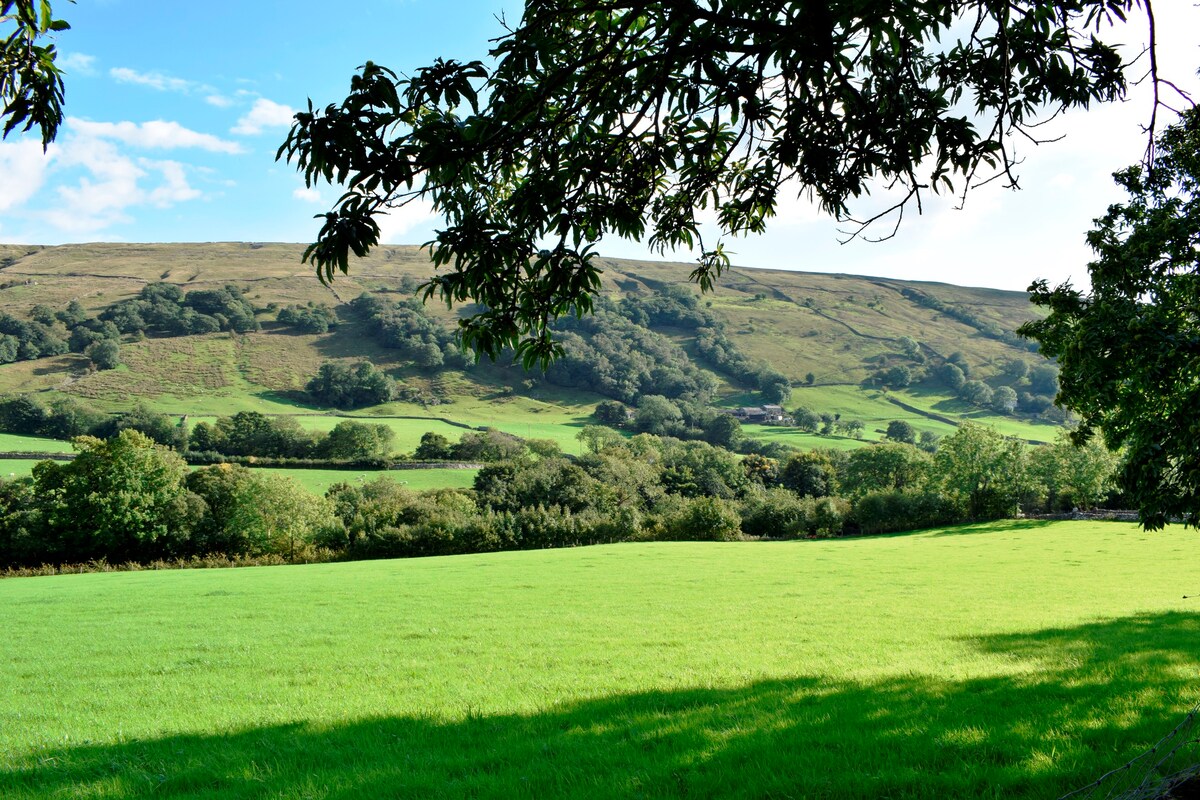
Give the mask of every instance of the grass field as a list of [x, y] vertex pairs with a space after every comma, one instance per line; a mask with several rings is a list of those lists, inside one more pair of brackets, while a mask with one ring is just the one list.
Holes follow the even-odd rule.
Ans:
[[[471, 488], [477, 470], [471, 469], [376, 470], [300, 469], [292, 468], [273, 468], [255, 467], [254, 469], [290, 477], [314, 494], [323, 494], [333, 483], [344, 482], [359, 484], [382, 477], [390, 478], [414, 490], [449, 488]], [[32, 467], [39, 461], [26, 459], [0, 459], [0, 478], [6, 479], [31, 475]]]
[[0, 459], [0, 478], [7, 479], [29, 476], [31, 474], [33, 466], [40, 462], [35, 459]]
[[311, 566], [46, 577], [0, 581], [0, 795], [5, 798], [712, 797], [879, 798], [1053, 798], [1120, 764], [1164, 735], [1200, 695], [1200, 610], [1180, 596], [1196, 592], [1197, 534], [1174, 529], [1149, 535], [1128, 524], [1029, 522], [969, 526], [904, 536], [818, 542], [633, 544], [551, 551]]
[[341, 482], [347, 482], [355, 485], [386, 477], [415, 490], [450, 488], [471, 488], [477, 470], [469, 469], [380, 470], [376, 471], [362, 470], [263, 468], [254, 469], [283, 475], [294, 479], [303, 487], [316, 494], [323, 494], [331, 485]]
[[25, 436], [16, 434], [0, 433], [0, 451], [9, 452], [25, 452], [66, 453], [72, 452], [72, 446], [70, 442], [43, 437]]

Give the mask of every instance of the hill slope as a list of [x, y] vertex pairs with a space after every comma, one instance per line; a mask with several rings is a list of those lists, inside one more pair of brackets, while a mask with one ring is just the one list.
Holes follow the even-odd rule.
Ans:
[[[93, 400], [102, 407], [120, 410], [139, 397], [164, 410], [195, 414], [221, 414], [244, 409], [296, 413], [307, 409], [302, 389], [323, 361], [369, 359], [413, 387], [417, 403], [393, 403], [374, 413], [430, 415], [430, 404], [440, 403], [438, 414], [473, 424], [495, 422], [533, 433], [533, 424], [579, 424], [601, 396], [536, 381], [512, 367], [486, 365], [469, 371], [417, 369], [406, 357], [373, 341], [362, 321], [353, 318], [330, 334], [300, 335], [273, 322], [276, 307], [313, 302], [338, 306], [365, 292], [381, 292], [400, 300], [432, 273], [428, 260], [417, 247], [384, 247], [354, 264], [350, 274], [324, 287], [300, 261], [301, 244], [217, 243], [209, 244], [97, 244], [44, 247], [0, 245], [0, 308], [20, 318], [40, 304], [57, 311], [74, 299], [93, 314], [159, 280], [189, 291], [238, 285], [258, 311], [262, 332], [147, 339], [123, 344], [123, 368], [89, 373], [85, 357], [69, 354], [0, 366], [0, 392], [66, 393]], [[994, 422], [1009, 433], [1040, 442], [1053, 438], [1054, 424], [1030, 418], [997, 416], [962, 402], [932, 381], [908, 393], [860, 388], [888, 366], [933, 367], [955, 352], [972, 368], [971, 376], [999, 385], [1001, 368], [1011, 360], [1040, 361], [1011, 331], [1036, 313], [1023, 293], [854, 276], [735, 268], [727, 272], [717, 292], [701, 299], [702, 308], [717, 320], [738, 352], [785, 375], [794, 387], [788, 408], [798, 405], [864, 420], [869, 440], [891, 419], [909, 419], [920, 429], [944, 434], [965, 416]], [[687, 282], [688, 264], [611, 260], [605, 262], [605, 291], [611, 298], [649, 298]], [[714, 369], [721, 382], [718, 393], [728, 405], [760, 403], [742, 375], [724, 373], [699, 354], [694, 331], [656, 326], [704, 368]], [[452, 326], [457, 313], [431, 303], [427, 313]], [[920, 351], [916, 361], [903, 351], [902, 336], [916, 340]]]

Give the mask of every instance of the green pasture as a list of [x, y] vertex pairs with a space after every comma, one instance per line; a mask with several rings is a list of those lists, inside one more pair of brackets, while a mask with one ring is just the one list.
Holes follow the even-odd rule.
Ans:
[[876, 437], [859, 439], [837, 436], [828, 437], [806, 432], [794, 427], [747, 424], [742, 427], [744, 434], [751, 439], [764, 442], [777, 442], [803, 450], [820, 449], [851, 450], [869, 445]]
[[36, 459], [0, 459], [0, 479], [11, 479], [30, 476], [32, 472], [33, 466], [40, 462]]
[[[788, 407], [806, 406], [819, 413], [840, 413], [844, 419], [861, 419], [866, 425], [865, 436], [879, 437], [889, 421], [898, 420], [907, 421], [920, 431], [928, 430], [939, 435], [953, 434], [955, 427], [902, 408], [888, 401], [886, 392], [851, 385], [818, 385], [793, 388]], [[907, 402], [907, 397], [896, 395]], [[918, 408], [917, 403], [908, 403]]]
[[4, 433], [0, 433], [0, 451], [9, 452], [24, 452], [67, 453], [72, 452], [71, 442], [43, 437]]
[[[362, 484], [384, 476], [416, 491], [446, 488], [471, 488], [477, 469], [371, 470], [307, 469], [254, 467], [254, 469], [282, 475], [294, 480], [306, 489], [316, 494], [323, 494], [332, 485], [339, 482]], [[29, 476], [37, 460], [27, 459], [0, 459], [0, 480]]]
[[1175, 528], [1149, 535], [1128, 524], [1025, 521], [966, 526], [913, 535], [813, 542], [628, 544], [563, 550], [289, 567], [80, 575], [0, 580], [0, 795], [9, 800], [44, 798], [670, 797], [919, 798], [1054, 798], [1091, 780], [1158, 741], [1200, 697], [1200, 608], [1180, 597], [1196, 592], [1197, 535]]
[[895, 393], [902, 401], [912, 406], [946, 416], [965, 419], [993, 427], [1003, 434], [1036, 442], [1048, 443], [1053, 442], [1063, 427], [1054, 423], [992, 413], [972, 406], [960, 399], [939, 394], [917, 387]]
[[323, 494], [335, 483], [345, 482], [357, 485], [369, 482], [381, 477], [389, 478], [416, 491], [431, 489], [452, 488], [471, 488], [477, 470], [469, 469], [362, 470], [314, 469], [255, 467], [254, 469], [282, 475], [293, 479], [306, 489], [316, 494]]

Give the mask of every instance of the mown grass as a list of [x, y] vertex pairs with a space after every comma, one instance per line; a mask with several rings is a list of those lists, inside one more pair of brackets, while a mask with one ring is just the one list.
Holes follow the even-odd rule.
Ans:
[[0, 581], [0, 795], [9, 798], [589, 797], [1054, 798], [1158, 741], [1198, 696], [1200, 613], [1180, 596], [1195, 591], [1196, 534], [1173, 530], [1148, 535], [1124, 524], [1016, 522], [873, 539], [782, 543], [618, 545], [567, 550], [312, 566], [29, 578]]

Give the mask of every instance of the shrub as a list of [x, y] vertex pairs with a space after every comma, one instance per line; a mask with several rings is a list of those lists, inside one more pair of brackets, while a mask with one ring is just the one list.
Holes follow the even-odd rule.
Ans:
[[935, 493], [891, 490], [869, 492], [857, 500], [853, 508], [852, 519], [863, 533], [873, 534], [899, 531], [916, 530], [953, 520], [954, 511]]
[[673, 541], [741, 541], [741, 519], [733, 503], [714, 497], [683, 498], [670, 504], [660, 520], [658, 538]]
[[742, 532], [750, 536], [772, 538], [794, 538], [805, 534], [808, 529], [808, 508], [812, 503], [807, 503], [793, 492], [786, 489], [776, 487], [753, 495], [742, 504]]
[[104, 339], [92, 343], [85, 348], [84, 353], [91, 361], [97, 370], [112, 370], [121, 364], [119, 343], [115, 340], [109, 339]]

